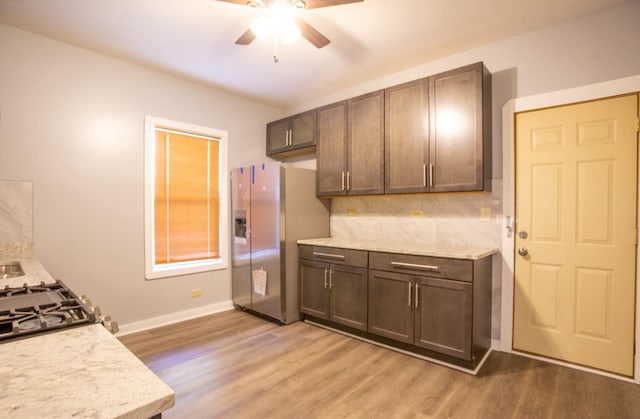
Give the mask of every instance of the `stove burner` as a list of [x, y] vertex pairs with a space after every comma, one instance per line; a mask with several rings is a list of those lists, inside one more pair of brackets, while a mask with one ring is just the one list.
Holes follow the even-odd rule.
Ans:
[[40, 316], [36, 318], [28, 318], [24, 320], [18, 322], [18, 328], [22, 331], [33, 330], [38, 328], [47, 327], [52, 327], [60, 324], [64, 322], [64, 317], [59, 315], [53, 314], [45, 315]]
[[42, 283], [36, 286], [26, 286], [14, 288], [6, 287], [0, 291], [0, 341], [41, 332], [45, 332], [79, 325], [95, 323], [96, 319], [95, 313], [90, 309], [72, 292], [59, 279], [56, 283], [48, 284]]
[[29, 330], [33, 330], [42, 327], [40, 319], [36, 318], [32, 318], [27, 320], [19, 322], [18, 323], [19, 330], [24, 331]]

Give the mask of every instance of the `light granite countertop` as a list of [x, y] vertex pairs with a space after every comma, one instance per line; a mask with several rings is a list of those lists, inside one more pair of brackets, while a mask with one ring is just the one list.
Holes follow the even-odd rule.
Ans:
[[148, 369], [145, 365], [100, 324], [87, 325], [0, 344], [2, 359], [0, 366], [0, 417], [25, 419], [30, 418], [148, 418], [172, 407], [175, 402], [174, 391]]
[[42, 282], [49, 283], [56, 282], [50, 274], [41, 264], [33, 254], [33, 249], [31, 244], [8, 244], [0, 243], [0, 264], [10, 262], [19, 262], [26, 275], [4, 279], [0, 279], [0, 289], [6, 286], [13, 287], [19, 287], [25, 284], [30, 285], [36, 285]]
[[[175, 395], [172, 389], [150, 370], [113, 335], [100, 324], [91, 324], [0, 343], [0, 418], [10, 417], [24, 419], [39, 418], [149, 418], [170, 408], [175, 404]], [[0, 244], [0, 262], [20, 262], [26, 275], [0, 280], [0, 288], [55, 282], [53, 278], [34, 256], [31, 245], [20, 246]]]
[[480, 259], [498, 252], [498, 248], [487, 248], [459, 247], [418, 243], [400, 242], [386, 242], [365, 241], [345, 238], [331, 237], [319, 238], [297, 240], [298, 244], [339, 248], [395, 253], [426, 256], [474, 260]]

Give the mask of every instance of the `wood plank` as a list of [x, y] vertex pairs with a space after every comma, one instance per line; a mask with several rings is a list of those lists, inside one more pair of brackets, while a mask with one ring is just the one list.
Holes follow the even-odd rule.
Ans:
[[164, 419], [193, 417], [274, 418], [359, 418], [382, 417], [407, 418], [493, 418], [497, 417], [620, 418], [640, 417], [640, 386], [515, 355], [497, 352], [491, 354], [479, 376], [475, 377], [455, 370], [385, 349], [302, 322], [280, 326], [243, 312], [233, 310], [119, 338], [123, 343], [138, 356], [176, 392], [176, 406], [162, 414]]

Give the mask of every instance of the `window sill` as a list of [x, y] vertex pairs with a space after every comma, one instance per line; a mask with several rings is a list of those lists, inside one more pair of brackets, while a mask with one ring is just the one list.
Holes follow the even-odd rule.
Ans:
[[227, 269], [228, 267], [226, 263], [222, 260], [214, 260], [210, 261], [182, 263], [177, 263], [165, 266], [161, 266], [147, 267], [145, 274], [145, 279], [150, 280], [186, 275], [196, 273], [197, 273]]

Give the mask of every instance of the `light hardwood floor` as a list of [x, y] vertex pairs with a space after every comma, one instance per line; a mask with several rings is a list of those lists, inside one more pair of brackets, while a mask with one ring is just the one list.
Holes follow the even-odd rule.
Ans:
[[497, 352], [492, 353], [477, 377], [382, 348], [302, 322], [282, 327], [244, 312], [230, 311], [127, 336], [119, 339], [176, 392], [176, 406], [163, 413], [163, 418], [521, 418], [640, 418], [640, 386], [514, 355]]

